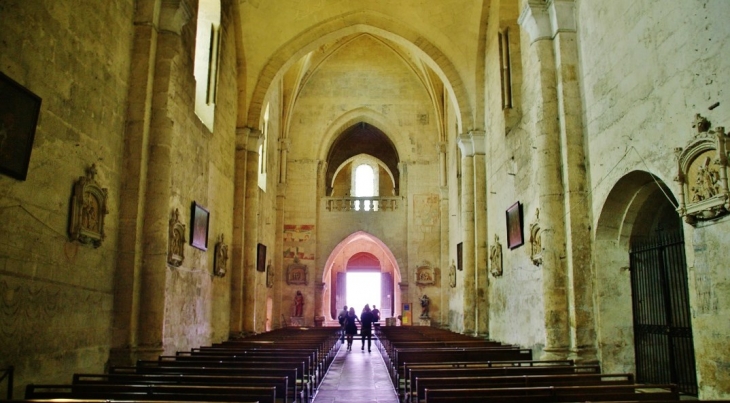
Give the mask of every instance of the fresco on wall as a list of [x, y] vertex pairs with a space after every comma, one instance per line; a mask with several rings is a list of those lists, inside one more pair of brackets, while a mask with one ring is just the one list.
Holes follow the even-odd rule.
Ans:
[[313, 239], [314, 233], [314, 225], [284, 225], [283, 238], [283, 255], [284, 259], [289, 259], [294, 260], [295, 258], [299, 260], [314, 260], [314, 243]]

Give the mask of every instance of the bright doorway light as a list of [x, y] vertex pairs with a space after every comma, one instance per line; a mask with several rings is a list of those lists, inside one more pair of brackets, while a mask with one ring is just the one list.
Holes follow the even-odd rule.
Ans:
[[346, 279], [347, 307], [355, 307], [355, 312], [358, 317], [360, 316], [363, 308], [367, 303], [372, 310], [373, 304], [380, 306], [381, 296], [381, 272], [348, 272]]

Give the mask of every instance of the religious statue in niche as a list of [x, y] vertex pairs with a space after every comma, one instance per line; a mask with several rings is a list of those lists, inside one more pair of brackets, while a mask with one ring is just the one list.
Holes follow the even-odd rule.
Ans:
[[422, 310], [420, 317], [421, 318], [429, 318], [430, 299], [429, 298], [425, 293], [420, 299], [421, 306]]
[[677, 210], [687, 223], [693, 225], [700, 221], [714, 219], [730, 213], [730, 193], [728, 189], [728, 158], [727, 151], [730, 138], [725, 132], [724, 126], [710, 129], [711, 125], [707, 119], [697, 113], [693, 126], [695, 133], [693, 139], [683, 148], [675, 148], [678, 165], [678, 172], [675, 180], [679, 185], [679, 206]]
[[295, 311], [293, 316], [298, 317], [302, 317], [303, 315], [304, 297], [302, 293], [298, 290], [296, 293], [294, 300]]
[[215, 254], [214, 271], [214, 275], [220, 277], [224, 277], [226, 273], [227, 269], [228, 255], [228, 245], [224, 243], [224, 235], [220, 234], [218, 241], [215, 246]]
[[92, 244], [96, 249], [100, 246], [105, 237], [104, 228], [104, 219], [107, 213], [107, 189], [99, 186], [95, 179], [97, 171], [94, 163], [86, 171], [86, 175], [79, 178], [74, 185], [71, 207], [71, 217], [69, 225], [69, 233], [71, 241], [78, 241], [84, 244]]
[[181, 266], [184, 259], [184, 246], [186, 243], [185, 234], [186, 232], [185, 225], [180, 222], [180, 214], [178, 209], [176, 208], [173, 212], [169, 221], [168, 248], [168, 257], [167, 261], [169, 265], [176, 267]]
[[272, 288], [274, 283], [274, 273], [271, 264], [271, 260], [269, 260], [267, 265], [266, 268], [266, 284], [267, 288]]
[[536, 266], [540, 266], [542, 263], [542, 254], [541, 237], [541, 233], [539, 223], [539, 209], [536, 209], [535, 219], [530, 226], [530, 256], [532, 261]]
[[499, 241], [499, 238], [497, 234], [495, 234], [494, 241], [493, 245], [490, 248], [490, 262], [491, 272], [494, 277], [498, 277], [502, 276], [503, 272], [502, 261], [502, 246]]
[[308, 267], [305, 265], [300, 263], [299, 259], [295, 257], [294, 262], [287, 267], [287, 284], [292, 285], [308, 285]]
[[435, 285], [435, 271], [433, 267], [427, 262], [423, 262], [422, 264], [416, 267], [416, 278], [415, 280], [418, 285]]
[[452, 289], [456, 287], [456, 264], [455, 266], [453, 259], [452, 262], [449, 268], [449, 285]]

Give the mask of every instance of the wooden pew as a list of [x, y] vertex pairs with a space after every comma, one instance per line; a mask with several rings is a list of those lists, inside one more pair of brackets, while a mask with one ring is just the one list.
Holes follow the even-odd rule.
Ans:
[[[410, 385], [413, 385], [413, 377], [410, 373], [410, 369], [433, 369], [446, 370], [460, 368], [482, 368], [505, 367], [552, 367], [556, 366], [565, 367], [575, 367], [574, 360], [536, 360], [520, 361], [466, 361], [403, 363], [403, 370], [405, 377], [400, 381], [398, 390], [400, 395], [409, 391]], [[600, 368], [596, 366], [588, 367], [583, 368], [581, 365], [578, 372], [595, 373], [600, 373]], [[571, 370], [564, 367], [564, 369], [554, 373], [575, 373], [576, 369]], [[471, 376], [463, 374], [459, 376]], [[430, 375], [433, 376], [442, 376], [440, 375]], [[515, 375], [520, 375], [516, 372]]]
[[503, 388], [549, 386], [616, 385], [631, 385], [635, 384], [633, 374], [556, 374], [554, 375], [535, 375], [505, 376], [447, 377], [416, 377], [414, 383], [414, 392], [410, 400], [419, 403], [425, 400], [425, 389], [450, 389], [473, 388]]
[[72, 384], [77, 385], [91, 384], [95, 385], [118, 384], [171, 384], [224, 386], [226, 385], [243, 386], [274, 386], [276, 390], [277, 401], [284, 403], [290, 403], [288, 378], [284, 376], [221, 376], [199, 375], [169, 374], [90, 374], [76, 373], [73, 377]]
[[419, 349], [404, 349], [396, 348], [394, 360], [391, 370], [391, 374], [394, 384], [398, 385], [400, 377], [405, 377], [403, 370], [405, 363], [431, 362], [478, 361], [528, 361], [532, 360], [532, 352], [530, 349], [508, 348], [473, 348]]
[[416, 378], [470, 377], [489, 377], [555, 375], [586, 374], [600, 374], [600, 366], [596, 365], [542, 365], [536, 364], [532, 366], [507, 366], [503, 365], [495, 366], [475, 366], [454, 368], [450, 367], [431, 366], [427, 365], [423, 366], [411, 366], [408, 371], [407, 380], [405, 391], [407, 397], [416, 394], [415, 383]]
[[113, 366], [109, 368], [109, 374], [166, 374], [189, 375], [218, 376], [255, 376], [286, 377], [288, 380], [289, 388], [288, 399], [304, 402], [305, 394], [302, 383], [295, 382], [299, 377], [297, 367], [283, 368], [256, 368], [234, 367], [208, 367], [191, 365], [189, 366], [175, 366], [171, 367], [167, 366], [149, 367], [125, 366]]
[[[61, 400], [57, 399], [30, 399], [8, 400], [0, 400], [0, 403], [147, 403], [151, 401], [147, 400], [128, 400], [106, 399], [87, 399], [75, 398], [71, 399], [65, 398]], [[182, 401], [159, 400], [155, 400], [154, 403], [179, 403]], [[246, 402], [238, 402], [241, 403], [260, 403], [257, 401], [248, 401]], [[200, 401], [196, 403], [214, 403], [210, 401]]]
[[429, 403], [453, 403], [457, 402], [472, 403], [489, 401], [491, 403], [583, 402], [604, 401], [622, 401], [626, 400], [649, 401], [662, 400], [679, 401], [679, 392], [676, 385], [654, 384], [640, 385], [633, 385], [621, 385], [599, 386], [592, 385], [582, 386], [519, 387], [511, 388], [479, 388], [447, 389], [426, 389], [424, 402]]
[[270, 387], [183, 385], [151, 384], [147, 385], [132, 384], [71, 385], [28, 384], [26, 388], [25, 399], [64, 399], [68, 398], [130, 400], [151, 400], [193, 401], [242, 402], [257, 401], [261, 403], [276, 403], [276, 387]]
[[136, 363], [138, 368], [164, 368], [187, 367], [191, 366], [209, 368], [247, 368], [259, 370], [262, 369], [279, 369], [296, 368], [298, 376], [294, 382], [300, 385], [304, 391], [305, 397], [313, 396], [314, 386], [309, 373], [309, 369], [305, 361], [297, 360], [251, 360], [247, 359], [233, 360], [216, 360], [198, 359], [191, 357], [187, 360], [174, 360], [166, 361], [140, 360]]

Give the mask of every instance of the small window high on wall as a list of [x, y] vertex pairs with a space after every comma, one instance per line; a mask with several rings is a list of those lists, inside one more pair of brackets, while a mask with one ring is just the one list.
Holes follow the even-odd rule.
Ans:
[[[351, 188], [351, 194], [357, 197], [375, 197], [379, 196], [379, 176], [377, 175], [379, 171], [377, 162], [371, 157], [363, 155], [356, 157], [353, 162], [354, 169], [352, 173]], [[359, 210], [362, 208], [365, 212], [375, 208], [370, 200], [365, 200], [361, 206], [359, 201], [355, 201], [355, 209]]]
[[195, 113], [212, 133], [214, 129], [214, 122], [215, 102], [217, 89], [220, 41], [220, 17], [221, 11], [220, 0], [199, 0], [195, 53], [194, 76], [196, 81], [195, 102]]
[[258, 186], [264, 191], [266, 191], [267, 165], [268, 143], [269, 119], [269, 104], [267, 103], [264, 114], [264, 118], [262, 130], [262, 134], [258, 148], [259, 157], [258, 162]]

